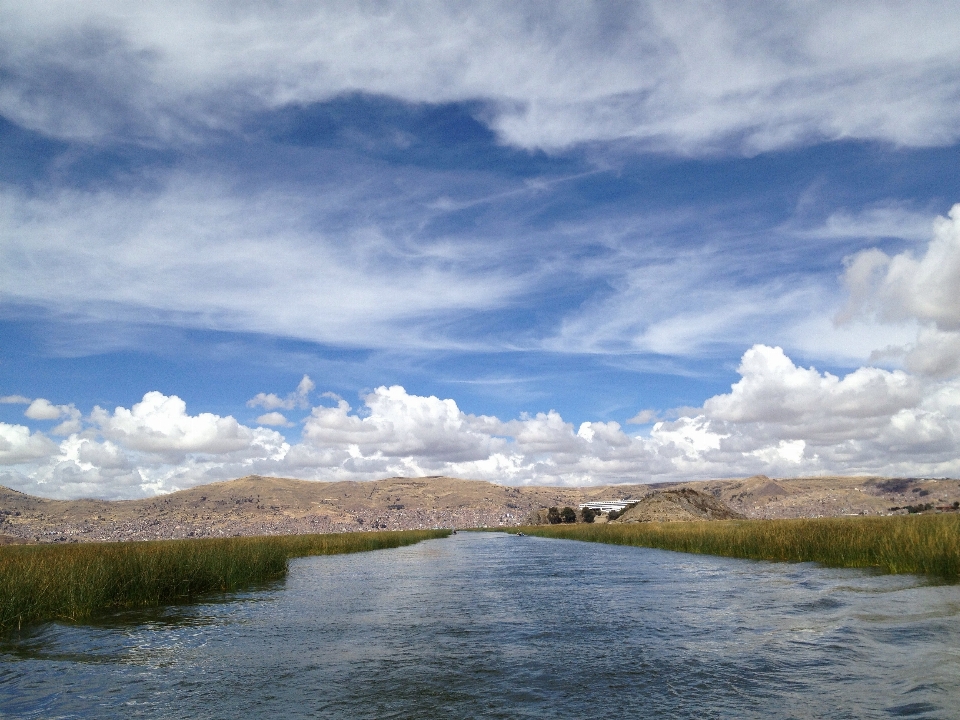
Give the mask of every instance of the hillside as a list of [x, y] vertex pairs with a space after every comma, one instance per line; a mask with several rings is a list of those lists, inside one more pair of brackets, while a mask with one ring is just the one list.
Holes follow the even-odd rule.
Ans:
[[581, 488], [531, 486], [511, 487], [486, 482], [445, 477], [394, 478], [365, 482], [316, 482], [285, 478], [251, 477], [209, 484], [153, 498], [128, 501], [79, 500], [67, 501], [38, 498], [0, 486], [0, 542], [57, 542], [354, 531], [368, 529], [401, 529], [519, 525], [539, 509], [602, 499], [639, 500], [658, 490], [689, 488], [716, 498], [744, 517], [793, 517], [888, 513], [890, 508], [923, 503], [944, 506], [960, 499], [960, 482], [954, 480], [854, 477], [775, 479], [759, 476], [742, 479], [702, 481], [678, 484], [601, 486]]
[[951, 504], [960, 499], [960, 481], [952, 479], [894, 478], [862, 476], [849, 477], [831, 476], [801, 478], [775, 479], [760, 475], [742, 479], [719, 480], [683, 483], [676, 487], [687, 487], [711, 494], [745, 516], [771, 519], [801, 517], [836, 516], [859, 514], [872, 515], [889, 513], [890, 508], [929, 503], [934, 506]]
[[486, 482], [445, 477], [395, 478], [365, 482], [322, 482], [250, 476], [235, 480], [209, 484], [148, 499], [129, 501], [76, 500], [68, 501], [42, 499], [0, 487], [0, 535], [36, 541], [148, 539], [240, 535], [354, 531], [368, 529], [403, 529], [519, 525], [534, 509], [556, 505], [573, 505], [614, 493], [617, 497], [640, 498], [650, 490], [646, 485], [619, 486], [614, 490], [607, 488], [509, 487]]
[[613, 522], [620, 523], [684, 521], [693, 520], [714, 520], [743, 519], [743, 515], [732, 510], [727, 504], [708, 493], [685, 487], [681, 488], [653, 492], [628, 509]]

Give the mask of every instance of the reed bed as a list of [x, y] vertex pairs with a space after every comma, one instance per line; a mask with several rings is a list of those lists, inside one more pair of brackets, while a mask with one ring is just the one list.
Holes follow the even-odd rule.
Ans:
[[360, 552], [408, 545], [450, 534], [445, 530], [327, 534], [60, 545], [0, 546], [0, 630], [51, 620], [80, 621], [102, 612], [123, 608], [154, 606], [171, 602], [188, 601], [209, 593], [235, 591], [286, 576], [288, 559], [307, 556]]
[[800, 519], [619, 524], [585, 524], [526, 527], [521, 529], [530, 535], [655, 548], [684, 552], [750, 559], [789, 562], [816, 562], [829, 567], [877, 568], [886, 573], [908, 573], [930, 575], [951, 583], [960, 582], [960, 514]]

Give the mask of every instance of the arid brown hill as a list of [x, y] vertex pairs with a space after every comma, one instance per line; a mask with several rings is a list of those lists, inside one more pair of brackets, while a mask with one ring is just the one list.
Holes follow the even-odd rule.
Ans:
[[746, 516], [734, 511], [722, 501], [709, 494], [689, 488], [654, 492], [626, 510], [614, 523], [660, 522], [679, 521], [742, 519]]
[[948, 506], [960, 499], [960, 480], [945, 478], [888, 478], [872, 476], [823, 476], [800, 478], [774, 479], [760, 475], [748, 478], [691, 482], [676, 487], [687, 487], [708, 493], [722, 500], [734, 510], [752, 518], [785, 518], [854, 515], [888, 514], [892, 508], [931, 504], [932, 508]]
[[518, 525], [540, 510], [554, 506], [576, 508], [579, 503], [600, 500], [640, 500], [654, 491], [689, 488], [719, 499], [736, 512], [752, 518], [832, 516], [848, 514], [888, 514], [891, 507], [930, 505], [936, 511], [960, 500], [960, 481], [948, 479], [860, 477], [831, 477], [771, 479], [764, 476], [672, 484], [583, 487], [509, 487], [486, 482], [444, 477], [394, 478], [365, 482], [322, 482], [253, 476], [209, 484], [161, 496], [131, 501], [78, 500], [67, 501], [38, 498], [0, 486], [0, 541], [60, 542], [354, 531], [366, 529], [400, 529]]
[[43, 499], [0, 487], [0, 539], [41, 542], [91, 541], [355, 531], [369, 529], [404, 529], [517, 525], [538, 507], [576, 505], [587, 500], [610, 497], [639, 498], [650, 491], [647, 485], [580, 488], [534, 487], [509, 487], [486, 482], [445, 477], [395, 478], [364, 482], [319, 482], [282, 478], [250, 476], [236, 480], [209, 484], [148, 499], [128, 501], [79, 500], [71, 501]]

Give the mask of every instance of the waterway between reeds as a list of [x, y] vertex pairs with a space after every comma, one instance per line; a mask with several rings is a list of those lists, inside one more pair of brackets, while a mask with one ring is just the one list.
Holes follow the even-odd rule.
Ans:
[[464, 533], [399, 549], [293, 560], [288, 578], [258, 590], [196, 604], [116, 614], [87, 625], [48, 624], [0, 638], [0, 718], [598, 718], [956, 718], [960, 702], [960, 585], [939, 585], [925, 578], [674, 553], [665, 551], [489, 533]]

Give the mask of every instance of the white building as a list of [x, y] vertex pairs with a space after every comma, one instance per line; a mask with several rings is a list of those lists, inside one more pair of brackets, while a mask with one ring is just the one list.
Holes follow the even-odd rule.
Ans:
[[597, 501], [582, 503], [577, 507], [582, 511], [585, 507], [602, 513], [607, 513], [614, 510], [619, 512], [629, 505], [638, 502], [631, 500], [611, 500], [607, 501]]

